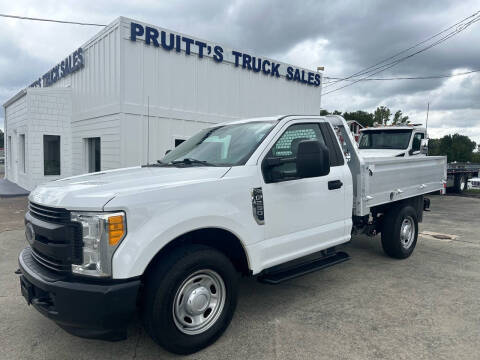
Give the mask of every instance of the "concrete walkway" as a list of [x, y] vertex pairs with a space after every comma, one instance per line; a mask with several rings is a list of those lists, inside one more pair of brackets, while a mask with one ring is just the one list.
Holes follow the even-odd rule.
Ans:
[[0, 198], [13, 197], [21, 196], [25, 196], [29, 194], [29, 191], [5, 179], [0, 179]]

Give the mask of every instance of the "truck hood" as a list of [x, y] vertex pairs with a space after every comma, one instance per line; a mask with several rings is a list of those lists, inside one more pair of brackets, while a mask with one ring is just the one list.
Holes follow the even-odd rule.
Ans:
[[406, 152], [406, 150], [396, 149], [359, 149], [360, 154], [364, 157], [366, 158], [383, 157], [395, 157], [399, 155], [407, 153]]
[[174, 187], [219, 179], [231, 168], [227, 167], [211, 167], [195, 166], [193, 167], [136, 167], [113, 170], [67, 178], [46, 183], [38, 186], [30, 193], [29, 200], [38, 204], [55, 207], [60, 207], [72, 210], [82, 210], [101, 211], [106, 203], [118, 195], [131, 192], [137, 193], [153, 190], [157, 188]]

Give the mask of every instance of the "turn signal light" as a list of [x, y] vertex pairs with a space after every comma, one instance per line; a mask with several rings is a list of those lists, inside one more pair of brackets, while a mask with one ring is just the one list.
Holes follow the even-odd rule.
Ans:
[[109, 245], [113, 246], [117, 245], [124, 236], [125, 234], [125, 227], [124, 216], [120, 215], [116, 215], [108, 218], [108, 229], [109, 241]]

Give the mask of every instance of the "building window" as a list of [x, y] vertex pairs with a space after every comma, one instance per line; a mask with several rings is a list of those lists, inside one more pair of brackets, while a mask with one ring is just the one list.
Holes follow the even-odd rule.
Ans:
[[61, 171], [60, 166], [60, 136], [54, 135], [43, 135], [44, 169], [44, 175], [60, 175]]
[[25, 146], [25, 134], [20, 134], [19, 139], [19, 154], [20, 170], [24, 173], [26, 173], [26, 161], [25, 157], [26, 151]]
[[174, 143], [175, 147], [179, 146], [181, 144], [186, 140], [184, 139], [180, 139], [176, 138]]
[[85, 138], [86, 146], [87, 171], [90, 173], [97, 172], [101, 171], [101, 156], [100, 137], [95, 137], [93, 138]]

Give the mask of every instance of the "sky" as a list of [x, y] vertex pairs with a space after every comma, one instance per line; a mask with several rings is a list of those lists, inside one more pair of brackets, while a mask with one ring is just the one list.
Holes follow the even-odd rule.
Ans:
[[[317, 1], [247, 0], [241, 1], [211, 0], [183, 0], [169, 1], [147, 0], [125, 1], [71, 0], [54, 1], [0, 0], [0, 13], [25, 16], [107, 24], [119, 16], [125, 16], [215, 42], [314, 70], [319, 66], [325, 66], [324, 77], [346, 77], [415, 44], [480, 10], [479, 0], [453, 1], [438, 0], [434, 1], [411, 0], [395, 1]], [[467, 135], [480, 145], [480, 73], [441, 79], [382, 81], [365, 81], [322, 96], [322, 107], [327, 110], [352, 111], [359, 110], [372, 111], [378, 106], [388, 106], [392, 111], [401, 110], [415, 123], [425, 123], [427, 103], [430, 103], [428, 127], [431, 138], [456, 133]], [[0, 18], [0, 105], [36, 79], [98, 32], [102, 28], [37, 22]], [[455, 74], [480, 69], [480, 20], [452, 38], [373, 77], [411, 77]], [[344, 82], [324, 89], [324, 93], [348, 83]], [[3, 108], [0, 114], [0, 128], [3, 128]]]

